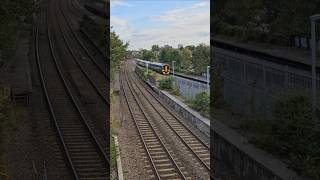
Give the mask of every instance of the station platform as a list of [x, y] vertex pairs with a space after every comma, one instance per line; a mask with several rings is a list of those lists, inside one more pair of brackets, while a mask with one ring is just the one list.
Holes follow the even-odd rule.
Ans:
[[[231, 39], [230, 37], [220, 36], [215, 36], [211, 39], [213, 39], [214, 43], [220, 43], [218, 42], [229, 44], [237, 47], [246, 49], [260, 53], [264, 53], [264, 54], [283, 59], [286, 59], [297, 63], [301, 63], [307, 65], [311, 65], [311, 51], [309, 50], [293, 47], [288, 47], [263, 43], [251, 42], [242, 42], [238, 40]], [[320, 62], [318, 59], [317, 63], [317, 67], [320, 67]]]
[[[175, 76], [176, 75], [180, 77], [185, 77], [189, 79], [192, 79], [204, 82], [207, 82], [207, 79], [205, 77], [199, 76], [189, 75], [177, 72], [175, 72]], [[172, 72], [169, 74], [173, 75]]]

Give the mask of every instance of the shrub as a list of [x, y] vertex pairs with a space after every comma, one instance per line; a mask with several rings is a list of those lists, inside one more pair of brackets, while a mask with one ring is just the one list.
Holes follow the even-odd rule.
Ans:
[[192, 108], [197, 111], [201, 114], [207, 117], [208, 117], [210, 110], [210, 100], [208, 94], [205, 92], [200, 92], [195, 95], [195, 98], [190, 101], [189, 101], [191, 105]]
[[159, 88], [163, 90], [172, 90], [173, 88], [172, 83], [173, 85], [173, 81], [174, 81], [172, 77], [167, 77], [165, 78], [164, 78], [160, 80], [159, 81]]
[[271, 152], [276, 155], [289, 160], [289, 166], [295, 170], [305, 175], [314, 177], [320, 179], [320, 130], [316, 122], [312, 120], [312, 113], [310, 99], [306, 94], [299, 92], [293, 92], [279, 98], [275, 103], [274, 120], [268, 124], [270, 124], [270, 130], [264, 134], [260, 134], [255, 141], [259, 146], [266, 150]]

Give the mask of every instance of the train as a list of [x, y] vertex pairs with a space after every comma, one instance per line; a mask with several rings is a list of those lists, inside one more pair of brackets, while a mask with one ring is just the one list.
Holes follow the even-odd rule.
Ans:
[[148, 64], [148, 68], [149, 68], [155, 71], [164, 75], [169, 75], [170, 73], [170, 67], [169, 65], [165, 63], [162, 63], [147, 61], [139, 59], [136, 59], [136, 64], [143, 67], [146, 67], [147, 62]]

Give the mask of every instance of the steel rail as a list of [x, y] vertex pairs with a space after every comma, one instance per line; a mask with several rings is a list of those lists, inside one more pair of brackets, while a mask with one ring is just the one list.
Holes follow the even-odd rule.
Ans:
[[59, 29], [64, 40], [67, 46], [67, 48], [72, 56], [74, 60], [80, 69], [83, 74], [84, 74], [86, 78], [94, 89], [98, 94], [105, 104], [109, 105], [110, 103], [104, 96], [100, 91], [98, 87], [95, 84], [92, 79], [87, 72], [86, 72], [76, 56], [70, 45], [68, 40], [67, 39], [65, 35], [65, 33], [62, 29], [61, 24], [60, 25], [58, 18], [57, 20], [59, 28]]
[[[153, 93], [147, 88], [145, 88], [162, 106], [163, 107], [176, 119], [177, 119], [180, 124], [191, 133], [194, 134], [190, 129], [191, 128], [187, 127], [184, 123], [181, 122], [183, 121], [168, 108], [166, 106], [161, 100], [158, 100], [160, 99], [153, 94], [155, 93]], [[202, 145], [203, 145], [209, 149], [211, 148], [202, 140], [197, 136], [195, 134], [195, 138], [196, 137], [198, 141], [200, 141]], [[145, 84], [140, 82], [140, 81], [139, 79], [140, 84], [145, 87], [147, 86]], [[140, 75], [139, 78], [141, 79]]]
[[[132, 88], [128, 79], [127, 73], [128, 72], [124, 71], [124, 74], [126, 78], [126, 81], [128, 85], [130, 91], [133, 96], [135, 101], [138, 105], [139, 109], [141, 110], [143, 115], [146, 119], [152, 130], [156, 136], [162, 146], [165, 150], [167, 154], [178, 171], [178, 172], [183, 179], [186, 179], [185, 175], [184, 175], [179, 167], [175, 161], [167, 148], [164, 144], [164, 143], [161, 139], [158, 134], [155, 130], [153, 126], [151, 124], [150, 120], [147, 116], [146, 114], [147, 114], [143, 109], [141, 104], [135, 94], [133, 89]], [[136, 121], [135, 122], [136, 124]]]
[[101, 66], [97, 63], [89, 52], [87, 48], [85, 47], [77, 34], [76, 34], [71, 26], [67, 16], [65, 14], [63, 10], [62, 9], [61, 2], [63, 1], [59, 1], [59, 10], [63, 16], [65, 21], [66, 22], [68, 27], [71, 31], [73, 35], [79, 44], [85, 52], [89, 58], [96, 66], [103, 75], [109, 80], [110, 80], [109, 75], [106, 73], [105, 72]]
[[51, 53], [53, 57], [54, 63], [58, 72], [60, 78], [63, 83], [63, 85], [65, 88], [68, 95], [72, 101], [72, 103], [75, 108], [79, 114], [81, 118], [80, 118], [82, 123], [84, 124], [86, 129], [88, 130], [89, 134], [92, 139], [94, 144], [98, 147], [98, 149], [102, 156], [104, 161], [106, 161], [109, 166], [110, 164], [108, 157], [104, 151], [102, 147], [99, 143], [93, 132], [88, 124], [86, 119], [80, 109], [80, 108], [76, 102], [74, 96], [73, 96], [69, 87], [67, 84], [59, 65], [58, 64], [57, 59], [53, 50], [53, 43], [51, 39], [49, 28], [49, 25], [47, 28], [48, 33], [48, 37], [50, 48]]
[[[36, 25], [36, 35], [35, 39], [36, 45], [35, 43], [36, 56], [36, 60], [41, 83], [43, 92], [44, 92], [47, 104], [48, 108], [49, 106], [49, 111], [50, 115], [53, 120], [54, 125], [59, 137], [59, 139], [61, 142], [63, 149], [68, 161], [68, 163], [72, 171], [73, 177], [77, 180], [79, 180], [79, 178], [76, 172], [75, 168], [73, 164], [67, 147], [65, 143], [56, 118], [53, 108], [52, 103], [49, 97], [49, 96], [45, 82], [42, 69], [41, 67], [39, 49], [39, 25], [40, 17], [38, 17], [38, 22]], [[47, 34], [48, 32], [49, 34], [48, 19], [48, 14], [46, 18]], [[48, 38], [48, 34], [47, 35]]]
[[[151, 106], [160, 116], [163, 120], [170, 128], [176, 135], [181, 141], [189, 150], [202, 164], [207, 170], [208, 171], [210, 171], [210, 167], [207, 164], [207, 163], [202, 160], [199, 156], [190, 146], [179, 134], [166, 119], [161, 112], [160, 113], [158, 109], [146, 96], [147, 94], [142, 92], [141, 88], [140, 88], [132, 77], [130, 77], [133, 83], [135, 83], [137, 87], [142, 94], [144, 94], [144, 96], [143, 96]], [[189, 131], [188, 130], [189, 129], [185, 128], [189, 133], [190, 135], [194, 137], [198, 140], [198, 139], [195, 134]], [[202, 144], [204, 148], [206, 148], [210, 153], [210, 151], [206, 146]], [[161, 106], [168, 111], [166, 108], [163, 107], [165, 106], [159, 103], [160, 107]], [[182, 122], [178, 121], [180, 125], [182, 124], [180, 123]], [[201, 143], [203, 142], [199, 141], [201, 145]], [[149, 92], [148, 90], [149, 94], [152, 94]], [[155, 98], [153, 95], [151, 96]], [[145, 89], [147, 89], [146, 87]], [[182, 127], [184, 127], [183, 125]]]
[[[106, 58], [106, 56], [100, 48], [89, 36], [82, 28], [79, 28], [80, 31], [84, 36], [97, 50], [100, 54], [101, 56]], [[77, 10], [78, 11], [85, 11], [85, 8], [81, 8], [78, 4], [79, 8], [75, 7], [74, 5], [75, 4], [71, 2], [72, 7], [73, 6], [73, 8], [69, 6], [67, 6], [67, 8], [71, 11], [75, 10], [76, 8]], [[67, 4], [69, 5], [71, 0], [67, 1], [70, 2]], [[76, 15], [77, 14], [73, 12], [72, 14]]]
[[[148, 155], [149, 159], [151, 163], [157, 178], [158, 179], [160, 180], [161, 179], [156, 167], [151, 157], [151, 155], [143, 137], [140, 129], [136, 122], [135, 123], [135, 125], [138, 131], [139, 136], [141, 139], [144, 146], [144, 148], [146, 151]], [[121, 80], [121, 86], [124, 93], [125, 99], [127, 103], [129, 110], [130, 113], [132, 117], [133, 120], [134, 118], [134, 121], [136, 121], [133, 114], [133, 110], [131, 108], [129, 100], [128, 102], [128, 97], [125, 90], [124, 89], [123, 80]]]

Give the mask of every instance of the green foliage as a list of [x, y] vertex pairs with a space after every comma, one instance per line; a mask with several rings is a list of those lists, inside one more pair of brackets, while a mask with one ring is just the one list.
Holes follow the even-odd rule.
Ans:
[[155, 54], [152, 52], [154, 51], [150, 51], [145, 49], [141, 49], [140, 51], [139, 58], [141, 59], [151, 61], [149, 60], [155, 59]]
[[167, 77], [165, 78], [161, 78], [163, 79], [159, 80], [159, 88], [163, 90], [172, 90], [173, 88], [172, 83], [173, 85], [174, 79], [171, 77]]
[[159, 45], [152, 45], [152, 46], [151, 50], [154, 52], [157, 51], [161, 50], [160, 49]]
[[118, 69], [120, 62], [121, 61], [125, 60], [127, 53], [127, 48], [129, 44], [127, 43], [124, 44], [123, 42], [115, 32], [111, 31], [110, 34], [110, 56], [111, 74], [111, 78], [112, 80], [114, 76], [114, 72]]
[[[289, 166], [297, 171], [309, 176], [319, 179], [320, 177], [320, 148], [320, 129], [316, 122], [312, 120], [312, 113], [310, 100], [307, 95], [301, 92], [292, 92], [279, 98], [275, 105], [274, 116], [274, 120], [269, 122], [263, 122], [261, 127], [256, 127], [257, 136], [253, 140], [257, 145], [270, 152], [276, 155], [289, 160]], [[261, 130], [266, 127], [270, 127], [264, 130]]]
[[159, 56], [159, 60], [160, 62], [165, 63], [171, 64], [173, 62], [171, 61], [176, 61], [175, 64], [178, 67], [180, 64], [182, 59], [179, 53], [179, 51], [180, 50], [169, 47], [164, 47], [162, 48], [161, 48]]
[[176, 84], [175, 80], [172, 85], [172, 88], [171, 93], [174, 95], [179, 96], [180, 94], [180, 90], [178, 84], [177, 82]]
[[202, 72], [206, 71], [207, 65], [209, 65], [210, 61], [210, 47], [204, 44], [199, 44], [201, 45], [196, 46], [192, 54], [192, 61], [193, 67], [195, 71], [198, 75]]
[[0, 4], [0, 40], [0, 59], [4, 58], [7, 59], [13, 51], [14, 45], [15, 45], [16, 35], [19, 28], [26, 28], [24, 24], [25, 23], [30, 23], [32, 19], [32, 14], [37, 9], [35, 1], [31, 0], [27, 0], [23, 1], [19, 0], [2, 0]]
[[188, 74], [192, 74], [199, 75], [206, 70], [207, 65], [209, 65], [210, 59], [210, 47], [204, 44], [200, 44], [197, 46], [192, 46], [180, 47], [179, 49], [173, 48], [169, 46], [159, 47], [159, 45], [153, 45], [151, 50], [141, 49], [139, 53], [139, 58], [146, 60], [154, 60], [171, 65], [174, 60], [175, 62], [175, 71], [184, 73]]
[[210, 112], [210, 98], [206, 92], [200, 92], [196, 94], [195, 97], [188, 102], [193, 109], [197, 111], [201, 114], [206, 117], [208, 117]]
[[318, 0], [311, 0], [307, 1], [303, 0], [297, 0], [293, 1], [285, 0], [277, 1], [279, 0], [226, 0], [224, 1], [216, 1], [213, 7], [214, 16], [212, 21], [213, 25], [213, 31], [217, 34], [221, 34], [242, 39], [253, 40], [261, 42], [274, 43], [285, 45], [289, 44], [292, 36], [303, 33], [309, 34], [310, 23], [309, 16], [320, 11], [320, 5]]
[[111, 168], [111, 169], [116, 170], [117, 166], [116, 160], [117, 158], [116, 148], [115, 144], [114, 139], [111, 135], [110, 137], [110, 158], [111, 164], [110, 162]]
[[180, 71], [184, 71], [185, 73], [189, 73], [187, 72], [191, 71], [192, 67], [192, 51], [186, 48], [181, 48], [179, 52], [179, 56], [180, 54], [182, 61], [181, 59], [180, 66]]

